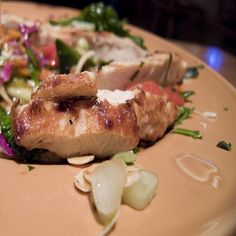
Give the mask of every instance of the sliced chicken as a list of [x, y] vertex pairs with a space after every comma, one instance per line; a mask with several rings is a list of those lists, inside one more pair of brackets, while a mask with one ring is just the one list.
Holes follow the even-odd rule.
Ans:
[[59, 100], [63, 99], [64, 100], [73, 97], [83, 96], [88, 97], [96, 96], [97, 92], [97, 84], [95, 76], [93, 72], [90, 72], [86, 71], [78, 74], [53, 74], [44, 79], [37, 90], [32, 96], [34, 97], [32, 98], [42, 97], [46, 100]]
[[96, 100], [80, 100], [72, 99], [58, 104], [51, 101], [46, 101], [39, 97], [27, 105], [23, 106], [16, 105], [12, 108], [13, 128], [15, 140], [18, 145], [23, 146], [30, 150], [36, 148], [43, 148], [55, 153], [60, 157], [65, 158], [76, 156], [80, 156], [88, 154], [93, 154], [97, 156], [109, 156], [118, 152], [133, 149], [139, 141], [137, 119], [133, 107], [128, 103], [124, 103], [113, 107], [109, 102]]
[[105, 61], [114, 60], [134, 60], [141, 57], [145, 56], [148, 52], [136, 45], [133, 41], [128, 38], [122, 38], [117, 36], [112, 33], [108, 32], [98, 32], [81, 30], [76, 27], [70, 26], [64, 27], [52, 26], [48, 24], [45, 24], [40, 27], [39, 38], [41, 44], [46, 44], [51, 40], [59, 39], [63, 41], [72, 47], [76, 47], [77, 43], [81, 38], [86, 40], [88, 42], [90, 50], [94, 50], [96, 57], [100, 59]]
[[129, 86], [146, 80], [154, 80], [159, 84], [163, 86], [171, 84], [175, 84], [181, 81], [184, 75], [186, 68], [186, 63], [182, 61], [179, 55], [175, 53], [159, 52], [148, 56], [131, 61], [115, 61], [107, 65], [102, 67], [97, 73], [98, 89], [108, 89], [112, 90], [117, 89], [125, 89]]
[[140, 138], [146, 140], [154, 141], [163, 135], [167, 127], [175, 120], [177, 113], [177, 109], [174, 104], [166, 101], [166, 98], [144, 92], [138, 88], [133, 91], [120, 91], [98, 90], [97, 99], [81, 100], [78, 98], [72, 98], [61, 102], [47, 101], [40, 97], [35, 98], [27, 105], [23, 105], [15, 104], [12, 109], [13, 125], [13, 129], [15, 140], [18, 145], [23, 146], [30, 150], [36, 148], [41, 148], [46, 149], [56, 154], [60, 157], [65, 158], [90, 154], [103, 157], [112, 155], [118, 152], [130, 150], [134, 148], [138, 143]]
[[178, 110], [176, 105], [172, 102], [167, 102], [167, 96], [162, 96], [154, 95], [148, 92], [145, 92], [138, 89], [134, 90], [135, 96], [134, 102], [132, 103], [134, 108], [137, 119], [139, 130], [139, 138], [142, 140], [151, 141], [155, 141], [163, 136], [167, 129], [176, 119], [178, 114]]

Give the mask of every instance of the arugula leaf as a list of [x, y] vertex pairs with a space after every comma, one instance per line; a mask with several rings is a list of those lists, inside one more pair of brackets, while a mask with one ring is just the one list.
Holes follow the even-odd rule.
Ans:
[[57, 20], [59, 21], [51, 20], [48, 22], [52, 25], [54, 25], [67, 26], [72, 24], [74, 20], [75, 21], [79, 21], [80, 20], [78, 16], [75, 17], [74, 17], [67, 19]]
[[32, 171], [35, 167], [31, 165], [28, 165], [28, 171]]
[[171, 133], [179, 134], [192, 137], [192, 138], [197, 139], [202, 139], [203, 136], [200, 131], [196, 130], [192, 131], [194, 130], [192, 130], [181, 128], [176, 128], [170, 132], [173, 132]]
[[130, 81], [133, 81], [139, 73], [140, 72], [140, 68], [145, 64], [143, 63], [145, 62], [141, 61], [137, 69], [137, 71], [136, 69], [130, 78]]
[[107, 31], [112, 32], [118, 36], [123, 37], [127, 37], [129, 38], [135, 43], [142, 48], [145, 49], [144, 42], [142, 38], [137, 36], [131, 35], [128, 30], [123, 27], [125, 20], [120, 20], [116, 12], [113, 7], [109, 6], [105, 6], [103, 2], [99, 2], [97, 3], [93, 3], [82, 9], [80, 14], [79, 16], [68, 19], [64, 19], [60, 21], [51, 21], [49, 22], [53, 25], [58, 25], [65, 26], [70, 25], [74, 22], [86, 22], [93, 23], [95, 26], [95, 31]]
[[136, 146], [133, 150], [134, 154], [135, 154], [141, 151], [142, 149], [142, 148], [137, 146], [137, 148]]
[[228, 143], [224, 141], [219, 141], [216, 146], [225, 150], [230, 151], [231, 151], [232, 147], [232, 144], [230, 143]]
[[15, 144], [12, 130], [12, 120], [10, 115], [6, 113], [6, 112], [1, 106], [0, 109], [0, 124], [1, 132], [7, 140], [10, 146], [13, 148]]
[[113, 158], [117, 158], [120, 159], [128, 165], [133, 164], [134, 164], [135, 160], [136, 160], [136, 156], [133, 151], [127, 151], [125, 152], [121, 152], [114, 155]]
[[26, 47], [26, 53], [29, 59], [29, 67], [30, 77], [35, 83], [35, 85], [38, 85], [40, 82], [38, 78], [39, 78], [40, 68], [39, 63], [37, 59], [32, 50], [28, 47], [27, 49]]
[[193, 67], [188, 67], [186, 70], [184, 77], [186, 79], [190, 78], [194, 78], [198, 77], [199, 73], [199, 69], [205, 68], [203, 67], [205, 66], [201, 64]]
[[174, 125], [178, 125], [182, 123], [182, 121], [190, 117], [194, 110], [194, 108], [188, 108], [183, 106], [179, 106], [178, 109], [178, 114], [177, 118], [174, 123]]
[[185, 102], [187, 102], [189, 97], [196, 94], [195, 93], [195, 92], [191, 90], [185, 90], [187, 91], [182, 91], [178, 93], [184, 98]]
[[80, 58], [80, 54], [74, 49], [63, 42], [61, 40], [57, 39], [56, 40], [56, 47], [59, 59], [59, 72], [62, 73], [69, 73], [71, 67], [77, 63]]

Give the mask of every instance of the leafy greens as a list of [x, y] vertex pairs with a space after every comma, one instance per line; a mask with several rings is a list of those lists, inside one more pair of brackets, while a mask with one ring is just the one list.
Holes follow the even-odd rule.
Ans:
[[120, 20], [117, 13], [112, 6], [105, 6], [103, 2], [99, 2], [97, 3], [93, 3], [82, 9], [80, 15], [76, 17], [71, 18], [58, 21], [50, 21], [51, 24], [54, 25], [68, 26], [75, 22], [84, 22], [93, 23], [95, 27], [95, 31], [107, 31], [112, 32], [118, 36], [123, 37], [127, 37], [129, 38], [135, 43], [142, 48], [145, 49], [144, 42], [142, 38], [137, 36], [131, 35], [129, 31], [130, 30], [125, 29], [124, 26], [125, 21], [124, 20]]

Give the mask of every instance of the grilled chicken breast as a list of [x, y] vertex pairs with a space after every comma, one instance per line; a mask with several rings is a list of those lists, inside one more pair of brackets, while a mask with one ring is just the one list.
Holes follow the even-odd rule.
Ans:
[[[172, 103], [167, 101], [165, 97], [153, 95], [140, 89], [136, 89], [132, 91], [120, 91], [98, 90], [97, 97], [90, 98], [80, 97], [81, 94], [76, 92], [74, 97], [68, 98], [68, 94], [65, 91], [65, 98], [59, 96], [49, 82], [44, 82], [48, 84], [52, 94], [56, 94], [57, 100], [42, 91], [45, 89], [44, 84], [34, 95], [30, 103], [26, 105], [21, 105], [17, 103], [12, 107], [13, 129], [15, 140], [18, 145], [23, 146], [30, 150], [36, 148], [41, 148], [46, 149], [56, 154], [60, 157], [65, 158], [89, 154], [93, 154], [97, 156], [109, 156], [118, 152], [133, 149], [138, 143], [140, 138], [146, 140], [154, 141], [163, 135], [167, 127], [175, 120], [177, 113], [177, 107]], [[72, 76], [68, 74], [67, 79], [67, 83], [70, 87], [73, 79], [76, 88], [80, 82]], [[66, 80], [66, 74], [61, 77]], [[87, 80], [92, 79], [88, 75]], [[84, 76], [80, 76], [82, 81]]]
[[100, 59], [105, 61], [114, 60], [133, 60], [144, 56], [148, 54], [148, 52], [138, 46], [131, 40], [127, 38], [123, 38], [119, 37], [112, 33], [108, 32], [99, 32], [80, 30], [76, 27], [70, 26], [64, 27], [60, 27], [52, 26], [47, 24], [40, 26], [39, 37], [40, 43], [44, 44], [49, 41], [54, 41], [55, 39], [59, 39], [63, 41], [72, 47], [76, 47], [77, 43], [81, 38], [86, 40], [88, 42], [90, 50], [94, 50], [96, 57]]
[[139, 141], [137, 119], [133, 107], [127, 103], [121, 104], [117, 106], [113, 106], [106, 101], [102, 102], [98, 100], [80, 100], [74, 99], [59, 103], [55, 103], [51, 101], [46, 101], [40, 97], [33, 100], [27, 106], [16, 106], [12, 108], [14, 135], [17, 144], [25, 147], [30, 150], [36, 148], [43, 148], [55, 153], [60, 157], [65, 158], [77, 156], [81, 156], [87, 154], [93, 154], [97, 156], [108, 156], [121, 151], [129, 150], [135, 147]]
[[95, 73], [86, 71], [78, 74], [53, 74], [45, 78], [42, 82], [37, 90], [32, 96], [33, 98], [42, 97], [46, 100], [59, 100], [63, 99], [64, 100], [73, 97], [84, 96], [89, 97], [96, 96], [97, 92], [97, 81], [96, 83]]
[[97, 81], [99, 89], [108, 89], [112, 90], [117, 89], [125, 89], [129, 85], [135, 84], [141, 82], [145, 80], [154, 80], [159, 84], [164, 86], [166, 85], [175, 84], [181, 81], [184, 75], [186, 68], [186, 63], [182, 61], [179, 55], [175, 53], [162, 52], [158, 52], [145, 57], [130, 61], [115, 61], [107, 65], [102, 67], [100, 71], [97, 72]]

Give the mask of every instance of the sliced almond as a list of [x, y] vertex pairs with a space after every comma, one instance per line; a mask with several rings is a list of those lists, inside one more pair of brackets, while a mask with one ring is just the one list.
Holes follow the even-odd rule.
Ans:
[[80, 190], [84, 192], [90, 192], [91, 190], [91, 184], [85, 179], [84, 175], [86, 171], [86, 169], [84, 169], [81, 171], [76, 175], [75, 175], [74, 179], [74, 183], [76, 187]]
[[68, 158], [67, 160], [69, 164], [76, 165], [81, 165], [86, 164], [94, 160], [95, 156], [93, 155], [87, 155], [89, 156], [74, 157]]

